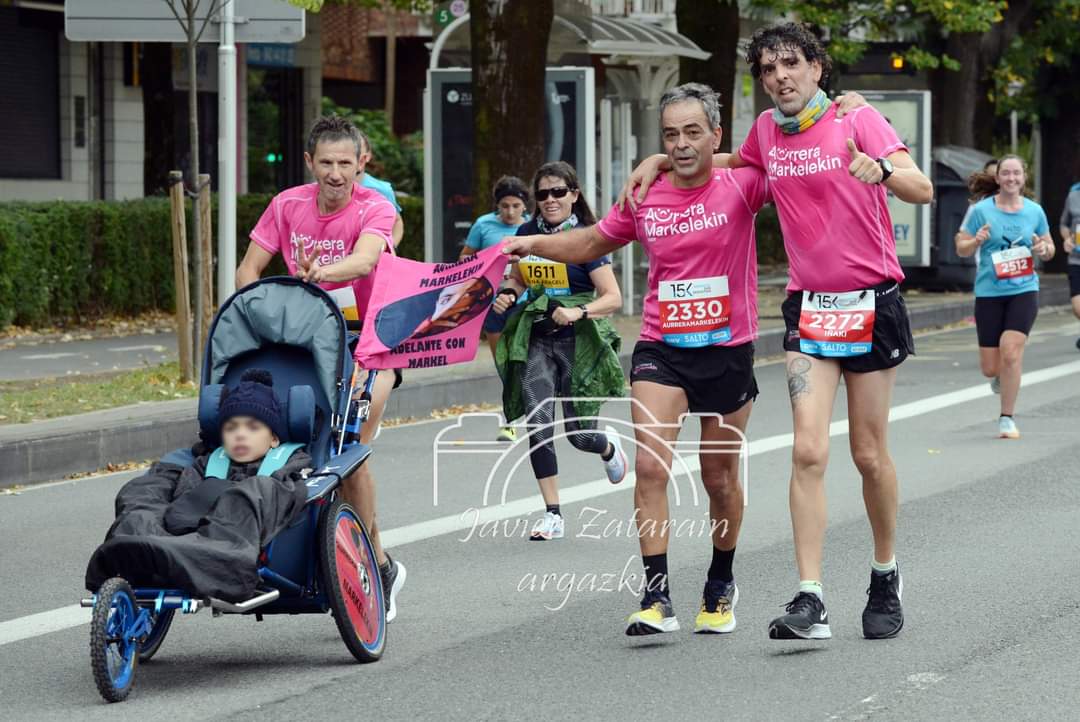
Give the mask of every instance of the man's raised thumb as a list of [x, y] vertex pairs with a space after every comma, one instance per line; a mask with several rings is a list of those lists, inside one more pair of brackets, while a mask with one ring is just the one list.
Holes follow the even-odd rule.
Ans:
[[851, 137], [847, 141], [847, 145], [848, 149], [852, 156], [860, 152], [855, 142]]

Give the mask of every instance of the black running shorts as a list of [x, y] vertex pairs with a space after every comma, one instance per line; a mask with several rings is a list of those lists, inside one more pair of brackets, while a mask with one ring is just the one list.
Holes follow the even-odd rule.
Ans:
[[[913, 338], [905, 302], [896, 281], [889, 281], [875, 286], [875, 317], [870, 352], [862, 355], [834, 358], [844, 370], [861, 373], [888, 369], [899, 365], [911, 354], [915, 353]], [[786, 330], [783, 346], [785, 350], [803, 353], [800, 349], [799, 323], [803, 296], [801, 291], [790, 293], [781, 308]], [[817, 354], [809, 353], [812, 358], [827, 358]]]
[[712, 346], [697, 348], [680, 348], [653, 341], [639, 341], [635, 346], [631, 366], [631, 382], [646, 381], [684, 389], [687, 396], [690, 412], [729, 414], [738, 410], [758, 396], [758, 389], [753, 369], [754, 344], [750, 342], [735, 346]]
[[1038, 290], [1013, 295], [990, 297], [976, 297], [975, 302], [975, 319], [979, 346], [985, 348], [998, 348], [1002, 332], [1009, 330], [1015, 331], [1028, 335], [1038, 314]]

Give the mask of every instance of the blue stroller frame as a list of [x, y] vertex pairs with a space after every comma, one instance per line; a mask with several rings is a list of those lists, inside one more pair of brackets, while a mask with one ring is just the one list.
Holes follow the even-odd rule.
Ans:
[[[109, 702], [124, 700], [132, 690], [138, 663], [148, 661], [160, 648], [177, 612], [191, 615], [208, 606], [214, 614], [254, 614], [259, 622], [265, 614], [332, 613], [345, 645], [359, 662], [377, 661], [385, 649], [386, 635], [384, 593], [374, 551], [359, 515], [336, 494], [341, 481], [367, 461], [372, 449], [359, 443], [360, 430], [367, 417], [376, 371], [367, 373], [362, 394], [356, 394], [360, 369], [354, 367], [346, 323], [334, 301], [320, 288], [289, 277], [271, 277], [242, 288], [222, 304], [209, 331], [202, 368], [198, 420], [203, 440], [212, 447], [220, 444], [217, 414], [222, 389], [236, 384], [245, 370], [256, 367], [269, 369], [287, 421], [289, 442], [305, 444], [316, 470], [307, 478], [307, 503], [302, 515], [263, 549], [258, 574], [262, 584], [256, 596], [237, 603], [211, 598], [199, 598], [182, 589], [134, 588], [120, 576], [109, 579], [82, 606], [91, 608], [91, 665], [97, 688]], [[195, 461], [189, 448], [168, 453], [162, 461], [185, 466]]]

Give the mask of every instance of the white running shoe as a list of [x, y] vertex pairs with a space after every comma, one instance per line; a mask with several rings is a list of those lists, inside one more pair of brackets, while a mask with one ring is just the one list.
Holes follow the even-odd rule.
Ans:
[[615, 429], [611, 426], [605, 426], [605, 435], [614, 448], [614, 453], [611, 459], [604, 462], [607, 476], [609, 480], [612, 484], [617, 484], [623, 481], [626, 477], [628, 464], [627, 459], [622, 447], [620, 439]]
[[1005, 416], [1001, 416], [999, 419], [999, 438], [1018, 439], [1020, 438], [1020, 433], [1015, 423], [1011, 417]]
[[541, 541], [564, 538], [564, 521], [562, 516], [549, 511], [545, 513], [544, 517], [537, 524], [530, 537], [530, 541]]
[[1000, 394], [1000, 376], [995, 376], [989, 383], [991, 389], [994, 394]]

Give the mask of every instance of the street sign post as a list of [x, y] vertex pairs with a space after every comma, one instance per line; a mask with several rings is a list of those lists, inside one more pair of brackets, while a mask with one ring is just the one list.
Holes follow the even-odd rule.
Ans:
[[[297, 43], [305, 37], [305, 10], [280, 0], [231, 0], [216, 3], [211, 0], [201, 0], [196, 13], [196, 24], [200, 27], [212, 8], [217, 10], [199, 41], [203, 43], [219, 43], [218, 53], [219, 169], [218, 298], [219, 303], [235, 291], [236, 244], [237, 126], [237, 43]], [[144, 0], [67, 0], [64, 7], [66, 36], [69, 40], [89, 42], [163, 42], [186, 43], [187, 37], [167, 2]]]
[[[187, 38], [166, 2], [142, 0], [67, 0], [64, 7], [66, 36], [69, 40], [90, 42], [97, 41], [186, 42]], [[217, 3], [223, 14], [229, 13], [234, 17], [236, 43], [294, 43], [303, 39], [306, 31], [304, 10], [280, 0], [232, 0], [226, 3]], [[199, 42], [216, 43], [221, 39], [221, 17], [211, 18], [210, 23]], [[201, 0], [195, 20], [200, 25], [206, 19], [208, 10], [216, 4], [208, 0]]]

